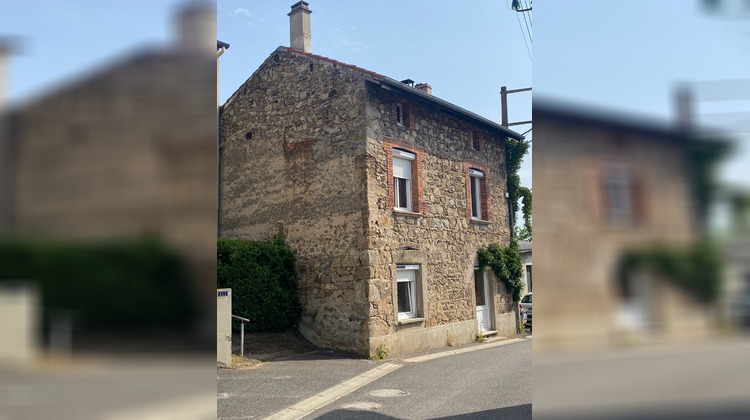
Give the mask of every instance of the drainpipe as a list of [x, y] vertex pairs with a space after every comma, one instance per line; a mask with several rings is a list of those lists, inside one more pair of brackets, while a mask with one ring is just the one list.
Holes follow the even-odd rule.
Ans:
[[509, 221], [510, 233], [510, 237], [513, 238], [515, 237], [514, 229], [513, 214], [514, 209], [513, 206], [513, 202], [510, 200], [508, 191], [507, 193], [506, 191], [505, 195], [507, 202], [508, 200], [509, 212]]
[[219, 57], [231, 46], [227, 43], [217, 40], [217, 238], [221, 236], [221, 223], [222, 209], [221, 205], [222, 193], [222, 166], [223, 166], [221, 150], [221, 129], [220, 120], [221, 116], [219, 104]]

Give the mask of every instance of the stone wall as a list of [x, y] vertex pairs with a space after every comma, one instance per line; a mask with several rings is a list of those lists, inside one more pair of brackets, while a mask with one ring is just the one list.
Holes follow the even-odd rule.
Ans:
[[[378, 256], [372, 260], [372, 277], [368, 295], [370, 307], [368, 325], [371, 338], [413, 330], [414, 336], [430, 336], [417, 331], [470, 320], [476, 321], [474, 286], [474, 268], [477, 250], [494, 242], [506, 245], [509, 240], [507, 202], [504, 196], [506, 189], [503, 137], [417, 98], [407, 98], [385, 91], [373, 84], [368, 84], [369, 103], [366, 110], [368, 122], [367, 137], [368, 151], [374, 161], [368, 166], [367, 189], [368, 230], [367, 247]], [[418, 199], [413, 212], [394, 211], [389, 197], [393, 182], [389, 170], [391, 146], [411, 151], [421, 160]], [[399, 323], [397, 316], [394, 266], [399, 263], [421, 264], [422, 301], [419, 305], [418, 318], [424, 319], [416, 323]], [[486, 170], [488, 193], [489, 220], [475, 222], [468, 217], [466, 162]], [[495, 315], [513, 312], [512, 298], [504, 291], [504, 286], [491, 276]], [[397, 124], [393, 115], [395, 102], [406, 103], [407, 115], [403, 127]], [[467, 139], [470, 132], [482, 139], [482, 150], [472, 150]], [[511, 333], [503, 317], [496, 317], [493, 328], [502, 327], [505, 333]], [[434, 340], [424, 344], [423, 348], [445, 347], [447, 340]], [[390, 349], [398, 353], [401, 349]]]
[[[369, 355], [378, 343], [393, 345], [392, 354], [447, 345], [447, 340], [440, 337], [450, 331], [463, 339], [475, 336], [477, 328], [473, 271], [477, 250], [494, 242], [509, 243], [503, 137], [416, 98], [395, 97], [371, 82], [373, 73], [280, 46], [224, 105], [221, 115], [221, 237], [266, 240], [282, 229], [290, 246], [297, 252], [300, 296], [304, 307], [300, 331], [316, 345]], [[413, 171], [414, 212], [393, 212], [391, 152], [394, 147], [408, 149], [417, 155]], [[419, 264], [419, 317], [410, 323], [398, 323], [395, 263]], [[467, 215], [467, 165], [486, 170], [484, 221], [471, 221]], [[514, 307], [503, 286], [492, 276], [493, 322], [506, 333], [512, 332], [506, 319]], [[394, 117], [396, 98], [406, 110], [401, 128]], [[481, 138], [481, 151], [470, 149], [469, 132]], [[385, 340], [385, 336], [398, 333], [399, 339]]]
[[368, 313], [365, 299], [369, 274], [369, 254], [360, 252], [365, 233], [365, 179], [368, 160], [365, 155], [364, 124], [365, 82], [346, 68], [312, 56], [278, 48], [225, 104], [221, 116], [221, 142], [222, 191], [220, 236], [229, 238], [263, 240], [273, 237], [282, 226], [288, 243], [297, 254], [299, 290], [304, 309], [300, 330], [310, 341], [319, 346], [364, 353], [366, 338], [363, 325]]

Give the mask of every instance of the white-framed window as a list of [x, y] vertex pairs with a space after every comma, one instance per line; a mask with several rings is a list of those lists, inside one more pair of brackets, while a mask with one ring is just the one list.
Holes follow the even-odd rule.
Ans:
[[420, 267], [418, 264], [397, 264], [397, 292], [398, 314], [399, 319], [413, 318], [417, 317], [417, 273]]
[[482, 220], [481, 182], [481, 181], [484, 176], [484, 172], [473, 169], [469, 169], [470, 181], [470, 190], [471, 212], [472, 219]]
[[399, 210], [412, 211], [412, 162], [417, 156], [413, 153], [397, 149], [393, 149], [393, 174], [394, 196], [394, 208]]
[[606, 209], [609, 221], [616, 223], [625, 223], [631, 221], [634, 217], [633, 180], [629, 168], [625, 165], [610, 165], [607, 169], [604, 176], [604, 180], [606, 195]]
[[398, 102], [397, 104], [396, 102], [396, 121], [399, 126], [403, 126], [404, 124], [404, 107], [402, 103]]

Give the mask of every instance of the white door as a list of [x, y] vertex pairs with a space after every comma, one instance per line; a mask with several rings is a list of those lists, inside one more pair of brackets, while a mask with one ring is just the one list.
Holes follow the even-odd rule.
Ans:
[[475, 286], [476, 308], [479, 331], [487, 331], [491, 330], [490, 309], [489, 293], [487, 272], [485, 271], [481, 273], [475, 273]]

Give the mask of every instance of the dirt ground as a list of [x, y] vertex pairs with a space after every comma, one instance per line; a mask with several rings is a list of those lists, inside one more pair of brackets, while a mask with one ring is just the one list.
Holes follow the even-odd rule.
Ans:
[[[257, 359], [262, 361], [275, 358], [310, 352], [319, 349], [310, 343], [295, 330], [288, 330], [277, 333], [245, 333], [245, 357], [249, 359]], [[232, 346], [233, 350], [233, 354], [240, 354], [241, 344], [240, 345], [241, 333], [234, 333]]]

